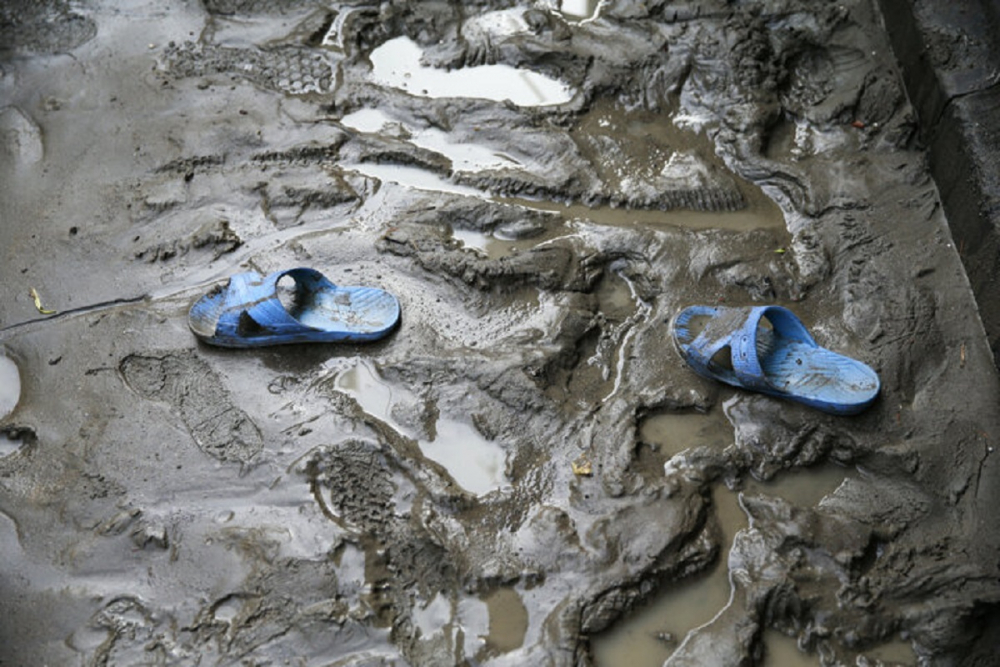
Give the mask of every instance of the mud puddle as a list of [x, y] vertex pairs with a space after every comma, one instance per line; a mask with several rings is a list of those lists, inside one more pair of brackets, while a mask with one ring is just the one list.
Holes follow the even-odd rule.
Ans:
[[[631, 616], [592, 640], [592, 652], [596, 666], [629, 665], [659, 667], [667, 660], [689, 632], [713, 620], [730, 603], [731, 591], [728, 567], [729, 552], [736, 533], [748, 527], [748, 517], [739, 504], [739, 494], [718, 483], [712, 490], [712, 502], [715, 516], [721, 529], [721, 549], [718, 559], [707, 572], [675, 585], [671, 585]], [[767, 483], [747, 478], [740, 489], [742, 493], [778, 496], [798, 506], [814, 506], [854, 472], [833, 464], [822, 464], [812, 468], [788, 472]], [[665, 451], [676, 453], [694, 444], [720, 445], [728, 425], [719, 424], [726, 419], [694, 413], [656, 416], [640, 429], [645, 437], [663, 442]], [[774, 656], [763, 663], [769, 667], [814, 666], [819, 658], [797, 650], [793, 641], [773, 631], [778, 638]], [[771, 643], [766, 643], [766, 652], [771, 653]], [[732, 439], [732, 431], [729, 427], [727, 436]]]
[[456, 602], [439, 593], [426, 603], [418, 604], [413, 613], [413, 624], [419, 630], [422, 643], [444, 642], [453, 651], [458, 650], [478, 662], [514, 651], [523, 645], [528, 625], [527, 611], [517, 591], [511, 588], [500, 588], [479, 596], [461, 595]]
[[20, 450], [25, 444], [23, 438], [16, 434], [16, 432], [4, 431], [0, 433], [0, 458], [8, 456]]
[[721, 452], [733, 444], [734, 436], [733, 428], [720, 408], [704, 412], [693, 409], [655, 411], [640, 418], [637, 427], [638, 458], [639, 468], [654, 480], [663, 474], [664, 464], [673, 457], [693, 447], [708, 447]]
[[345, 165], [345, 169], [376, 179], [384, 184], [391, 183], [408, 188], [418, 190], [449, 193], [487, 198], [484, 192], [474, 187], [453, 183], [432, 172], [415, 167], [402, 165], [365, 163]]
[[[796, 640], [772, 629], [764, 631], [763, 640], [766, 649], [761, 667], [779, 667], [800, 665], [813, 667], [823, 664], [818, 656], [805, 653], [799, 649]], [[856, 665], [870, 665], [917, 666], [917, 660], [910, 643], [900, 639], [859, 652]]]
[[397, 37], [386, 42], [372, 51], [369, 57], [372, 64], [372, 80], [377, 83], [404, 90], [414, 95], [433, 98], [454, 97], [491, 99], [497, 101], [509, 100], [519, 106], [544, 106], [564, 103], [572, 99], [573, 93], [566, 84], [537, 73], [500, 64], [474, 66], [448, 71], [425, 66], [420, 63], [424, 51], [408, 37]]
[[559, 4], [559, 11], [567, 18], [571, 20], [581, 21], [596, 18], [601, 0], [562, 0]]
[[[381, 109], [362, 108], [341, 118], [342, 127], [379, 139], [387, 137], [442, 156], [450, 162], [452, 172], [447, 175], [419, 167], [388, 162], [356, 162], [344, 165], [347, 169], [385, 183], [393, 183], [406, 188], [476, 197], [492, 202], [560, 216], [565, 221], [581, 221], [627, 229], [720, 229], [738, 231], [762, 229], [785, 230], [785, 218], [779, 207], [761, 188], [733, 175], [716, 154], [712, 141], [703, 131], [679, 122], [676, 109], [657, 112], [624, 109], [617, 102], [601, 99], [577, 119], [569, 134], [582, 157], [592, 165], [601, 185], [576, 201], [518, 195], [492, 189], [485, 175], [524, 171], [530, 173], [543, 169], [526, 156], [470, 140], [465, 136], [430, 126], [417, 126]], [[502, 252], [503, 246], [466, 234], [465, 244], [485, 250], [491, 245], [490, 257]]]
[[489, 633], [485, 638], [485, 648], [487, 653], [492, 654], [506, 653], [520, 648], [523, 644], [528, 625], [528, 613], [520, 596], [514, 589], [502, 588], [493, 591], [484, 596], [483, 600], [487, 606], [489, 615]]
[[[582, 220], [602, 225], [625, 228], [650, 228], [655, 229], [684, 228], [697, 230], [718, 229], [741, 231], [760, 229], [784, 229], [784, 218], [777, 205], [764, 195], [740, 210], [719, 212], [684, 209], [670, 210], [646, 210], [606, 205], [590, 206], [582, 204], [569, 204], [523, 197], [493, 195], [471, 186], [452, 182], [432, 172], [412, 166], [365, 163], [345, 165], [347, 169], [382, 182], [417, 190], [448, 193], [476, 197], [502, 204], [519, 206], [525, 209], [557, 214], [565, 220]], [[489, 242], [484, 240], [472, 245], [483, 247]]]
[[21, 390], [21, 385], [19, 372], [17, 366], [10, 358], [0, 355], [0, 420], [9, 415], [14, 409], [19, 401]]
[[495, 443], [488, 441], [471, 423], [440, 415], [432, 427], [433, 437], [425, 437], [400, 424], [393, 413], [395, 407], [405, 404], [413, 405], [418, 402], [415, 396], [404, 388], [387, 383], [368, 362], [362, 362], [338, 375], [335, 386], [353, 396], [368, 414], [382, 421], [401, 434], [416, 439], [424, 455], [443, 466], [461, 487], [474, 494], [485, 494], [500, 487], [504, 482], [505, 451]]
[[[703, 211], [687, 209], [664, 210], [646, 210], [606, 205], [590, 206], [583, 204], [571, 204], [521, 197], [492, 195], [474, 187], [452, 182], [430, 171], [411, 166], [388, 164], [363, 163], [344, 166], [349, 170], [393, 186], [428, 192], [437, 192], [474, 197], [509, 206], [516, 206], [528, 211], [549, 213], [563, 221], [562, 225], [552, 224], [543, 234], [521, 239], [506, 238], [493, 232], [452, 228], [452, 238], [494, 260], [527, 249], [556, 238], [579, 233], [583, 226], [591, 224], [626, 229], [673, 230], [678, 229], [744, 231], [763, 229], [774, 230], [783, 236], [785, 227], [783, 214], [776, 204], [760, 192], [749, 200], [744, 208], [732, 211]], [[488, 161], [490, 152], [482, 146], [470, 150], [479, 154], [479, 159]]]
[[505, 167], [519, 164], [517, 160], [488, 147], [469, 142], [457, 142], [450, 139], [447, 133], [437, 128], [416, 128], [396, 119], [384, 111], [378, 109], [364, 108], [343, 117], [340, 122], [344, 126], [364, 133], [389, 135], [407, 139], [412, 144], [441, 154], [451, 160], [453, 169], [460, 171], [473, 171]]

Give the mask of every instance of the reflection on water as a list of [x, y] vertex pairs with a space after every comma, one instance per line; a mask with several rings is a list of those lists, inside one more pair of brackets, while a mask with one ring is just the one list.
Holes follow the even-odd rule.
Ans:
[[695, 211], [682, 209], [669, 211], [628, 209], [604, 205], [592, 207], [580, 204], [563, 204], [555, 202], [517, 197], [493, 196], [474, 187], [454, 183], [437, 174], [414, 166], [367, 162], [344, 165], [349, 170], [378, 180], [383, 183], [393, 183], [413, 189], [435, 192], [444, 192], [476, 197], [506, 205], [512, 205], [544, 212], [557, 213], [567, 220], [580, 220], [608, 226], [629, 227], [708, 229], [727, 229], [738, 231], [757, 229], [784, 229], [784, 219], [778, 207], [771, 202], [734, 211], [716, 212]]
[[567, 220], [582, 220], [604, 225], [620, 227], [680, 228], [697, 229], [729, 229], [737, 231], [756, 229], [780, 229], [784, 227], [784, 220], [776, 205], [772, 204], [760, 208], [748, 207], [740, 211], [710, 212], [683, 210], [662, 211], [658, 210], [640, 210], [602, 206], [591, 207], [580, 204], [567, 205], [554, 202], [515, 197], [492, 196], [488, 193], [473, 187], [454, 183], [432, 172], [408, 165], [358, 163], [344, 166], [357, 173], [376, 179], [384, 183], [393, 183], [414, 189], [435, 192], [445, 192], [476, 197], [507, 205], [513, 205], [544, 212], [558, 213]]
[[4, 418], [12, 412], [16, 406], [20, 397], [21, 389], [21, 383], [18, 369], [16, 365], [12, 360], [5, 356], [0, 355], [0, 419]]
[[600, 2], [599, 0], [561, 0], [560, 7], [560, 11], [569, 18], [574, 19], [589, 19], [596, 16], [597, 9]]
[[460, 229], [456, 228], [452, 230], [452, 235], [455, 240], [461, 242], [464, 247], [478, 251], [483, 255], [490, 258], [498, 258], [503, 256], [507, 253], [508, 247], [512, 244], [497, 240], [491, 233], [472, 230]]
[[434, 98], [450, 97], [481, 98], [499, 101], [508, 100], [519, 106], [540, 106], [566, 103], [573, 97], [572, 91], [563, 83], [532, 71], [517, 69], [508, 65], [498, 64], [476, 66], [453, 70], [438, 69], [421, 65], [422, 49], [408, 37], [399, 37], [388, 41], [376, 48], [370, 55], [372, 66], [372, 79], [377, 83], [405, 90], [413, 95]]
[[505, 480], [505, 452], [499, 445], [484, 438], [471, 423], [440, 415], [435, 426], [436, 435], [431, 439], [422, 438], [392, 418], [393, 406], [397, 404], [416, 404], [417, 398], [403, 387], [391, 386], [379, 377], [373, 367], [364, 361], [337, 376], [336, 387], [352, 395], [367, 413], [384, 422], [403, 435], [416, 439], [423, 454], [444, 467], [455, 481], [467, 491], [478, 494], [485, 494], [502, 486]]
[[355, 172], [378, 180], [383, 183], [394, 183], [409, 188], [434, 192], [447, 192], [462, 195], [485, 198], [485, 193], [475, 188], [453, 183], [430, 171], [413, 166], [367, 162], [345, 165], [345, 167]]
[[[579, 221], [626, 228], [644, 227], [654, 229], [729, 229], [737, 231], [756, 229], [785, 229], [785, 219], [780, 209], [760, 188], [735, 176], [715, 154], [714, 144], [706, 134], [677, 128], [670, 114], [625, 109], [608, 100], [598, 100], [576, 122], [570, 133], [585, 159], [595, 166], [599, 177], [612, 192], [631, 192], [640, 199], [652, 197], [649, 208], [631, 207], [614, 203], [593, 205], [494, 194], [485, 189], [455, 183], [452, 175], [406, 165], [367, 163], [345, 164], [345, 168], [376, 179], [416, 189], [473, 196], [500, 204], [556, 214], [568, 221]], [[341, 118], [341, 125], [359, 132], [387, 135], [448, 158], [454, 174], [507, 169], [532, 171], [520, 164], [517, 158], [487, 145], [465, 141], [439, 129], [414, 127], [381, 110], [363, 108]], [[594, 137], [604, 137], [620, 147], [622, 157], [609, 159], [601, 141], [594, 143]]]
[[422, 605], [416, 605], [413, 610], [412, 617], [413, 623], [420, 631], [420, 636], [430, 637], [435, 634], [445, 632], [445, 627], [451, 623], [453, 616], [452, 604], [445, 595], [438, 594], [429, 602]]

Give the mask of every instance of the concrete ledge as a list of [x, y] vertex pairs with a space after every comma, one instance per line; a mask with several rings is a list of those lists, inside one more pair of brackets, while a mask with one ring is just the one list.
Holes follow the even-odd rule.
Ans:
[[953, 236], [978, 303], [995, 362], [1000, 360], [1000, 179], [1000, 0], [950, 0], [946, 2], [911, 0], [880, 0], [885, 22], [911, 100], [919, 117], [921, 136], [929, 148], [930, 169], [937, 184]]

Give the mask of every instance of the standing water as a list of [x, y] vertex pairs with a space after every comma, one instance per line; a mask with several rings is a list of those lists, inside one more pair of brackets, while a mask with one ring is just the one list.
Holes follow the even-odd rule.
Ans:
[[595, 18], [597, 13], [597, 9], [600, 3], [599, 0], [562, 0], [560, 4], [560, 11], [568, 18], [572, 20], [585, 20]]
[[414, 95], [433, 98], [451, 97], [482, 98], [500, 101], [507, 99], [518, 106], [541, 106], [565, 103], [572, 99], [574, 93], [562, 82], [529, 70], [523, 70], [501, 64], [475, 66], [452, 70], [446, 70], [423, 66], [420, 62], [422, 51], [419, 45], [406, 37], [397, 37], [386, 42], [371, 52], [372, 76], [375, 82], [404, 90]]
[[414, 437], [425, 456], [443, 466], [457, 483], [467, 491], [481, 495], [502, 487], [505, 480], [505, 452], [499, 445], [486, 439], [471, 423], [440, 415], [436, 420], [434, 437], [415, 437], [413, 430], [398, 423], [393, 416], [393, 405], [416, 402], [416, 397], [402, 387], [388, 385], [369, 364], [362, 362], [337, 376], [336, 388], [351, 394], [369, 415], [382, 421], [406, 437]]
[[20, 397], [21, 385], [18, 369], [15, 363], [9, 358], [4, 356], [0, 356], [0, 419], [3, 419], [13, 411]]
[[[593, 659], [597, 667], [625, 664], [637, 666], [659, 667], [669, 658], [688, 632], [710, 621], [725, 608], [730, 599], [731, 589], [728, 567], [729, 551], [737, 531], [748, 528], [748, 519], [738, 501], [738, 495], [719, 484], [712, 491], [712, 501], [715, 514], [723, 533], [722, 548], [716, 563], [704, 574], [669, 587], [634, 614], [592, 640]], [[813, 468], [784, 473], [771, 482], [745, 481], [743, 491], [781, 497], [800, 506], [814, 506], [824, 497], [835, 490], [851, 472], [834, 464], [823, 464]], [[775, 648], [766, 643], [764, 664], [768, 667], [810, 667], [819, 664], [816, 656], [801, 652], [777, 633], [767, 633], [769, 638], [774, 637]], [[708, 435], [713, 442], [719, 429], [704, 416], [700, 416], [707, 423], [698, 431], [691, 425], [699, 415], [671, 415], [690, 438], [698, 439]]]

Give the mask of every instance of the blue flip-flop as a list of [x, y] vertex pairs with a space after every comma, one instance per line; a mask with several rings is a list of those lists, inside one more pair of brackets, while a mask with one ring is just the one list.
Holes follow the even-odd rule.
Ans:
[[[273, 273], [265, 277], [253, 271], [232, 276], [226, 284], [215, 288], [194, 303], [189, 311], [189, 327], [199, 338], [209, 344], [227, 347], [254, 347], [296, 343], [373, 341], [386, 336], [398, 323], [400, 316], [399, 303], [393, 295], [378, 288], [337, 286], [316, 270], [308, 268], [296, 268]], [[278, 281], [287, 275], [294, 280], [293, 305], [287, 309], [278, 297]]]
[[780, 306], [734, 307], [691, 306], [676, 314], [671, 326], [672, 335], [684, 359], [700, 375], [735, 386], [799, 402], [829, 413], [844, 415], [857, 414], [872, 404], [880, 389], [880, 381], [875, 371], [864, 363], [819, 346], [799, 319], [789, 310]]

